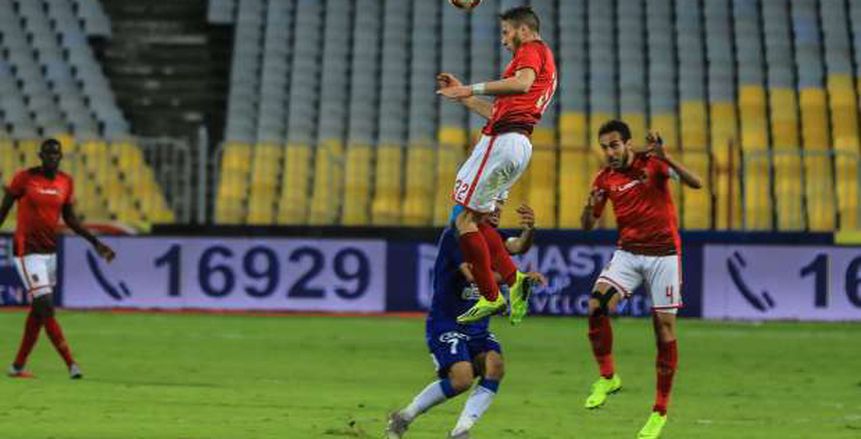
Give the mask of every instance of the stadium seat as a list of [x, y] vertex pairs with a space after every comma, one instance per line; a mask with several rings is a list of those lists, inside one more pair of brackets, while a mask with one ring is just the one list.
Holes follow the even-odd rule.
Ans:
[[282, 164], [283, 148], [280, 144], [270, 143], [257, 144], [253, 149], [253, 156], [251, 166], [247, 223], [252, 224], [270, 224], [274, 222], [277, 191]]
[[[432, 164], [436, 162], [436, 148], [425, 144], [418, 143], [410, 145], [407, 149], [406, 160], [404, 198], [401, 220], [403, 225], [414, 226], [426, 226], [432, 223], [433, 212], [436, 189], [434, 185], [435, 181], [435, 170]], [[444, 185], [444, 181], [439, 184]]]
[[344, 198], [341, 223], [347, 225], [365, 225], [370, 224], [370, 202], [373, 149], [369, 145], [351, 144], [347, 149], [345, 163], [346, 162], [343, 198]]
[[467, 133], [464, 128], [448, 127], [440, 130], [436, 164], [436, 187], [433, 208], [433, 224], [437, 226], [445, 225], [449, 219], [453, 203], [451, 196], [459, 166], [465, 160], [464, 153], [467, 142]]
[[381, 146], [376, 149], [376, 161], [374, 198], [371, 211], [371, 222], [376, 225], [394, 225], [399, 224], [401, 211], [401, 185], [403, 160], [401, 147], [395, 146]]
[[282, 173], [281, 188], [277, 220], [278, 224], [307, 224], [310, 189], [310, 176], [312, 151], [310, 145], [300, 144], [288, 144], [286, 148], [285, 165]]
[[[533, 133], [533, 152], [528, 172], [529, 189], [528, 196], [529, 203], [543, 227], [552, 228], [557, 227], [557, 194], [558, 190], [557, 177], [557, 165], [559, 158], [557, 144], [552, 131], [539, 128]], [[507, 216], [517, 220], [517, 216], [513, 211], [519, 206], [512, 203], [509, 210], [512, 211]]]
[[224, 149], [220, 174], [216, 207], [216, 222], [228, 224], [237, 224], [242, 222], [245, 216], [245, 208], [244, 204], [248, 193], [248, 179], [252, 154], [251, 146], [243, 143], [228, 143]]
[[315, 165], [309, 221], [310, 224], [321, 225], [329, 225], [336, 224], [340, 207], [339, 197], [343, 191], [344, 165], [344, 152], [339, 140], [331, 140], [318, 145], [315, 156]]

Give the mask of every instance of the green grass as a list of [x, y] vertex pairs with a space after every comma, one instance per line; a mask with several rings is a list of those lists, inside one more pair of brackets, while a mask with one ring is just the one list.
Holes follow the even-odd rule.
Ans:
[[[87, 376], [83, 381], [70, 381], [59, 358], [43, 334], [29, 363], [38, 380], [0, 379], [0, 437], [25, 439], [46, 438], [297, 438], [380, 437], [386, 413], [405, 404], [434, 377], [425, 345], [422, 319], [81, 313], [61, 311], [60, 320]], [[685, 320], [680, 325], [680, 366], [664, 438], [861, 438], [861, 326], [854, 324], [725, 324]], [[495, 403], [473, 432], [476, 438], [633, 438], [649, 413], [654, 393], [654, 344], [648, 320], [614, 320], [617, 365], [626, 387], [600, 410], [587, 411], [580, 407], [596, 374], [585, 336], [585, 319], [530, 318], [520, 327], [510, 328], [501, 320], [493, 322], [506, 353], [507, 374]], [[442, 405], [415, 421], [407, 438], [443, 438], [453, 426], [464, 401], [462, 397]], [[5, 365], [14, 355], [24, 318], [23, 312], [0, 313], [0, 354]]]

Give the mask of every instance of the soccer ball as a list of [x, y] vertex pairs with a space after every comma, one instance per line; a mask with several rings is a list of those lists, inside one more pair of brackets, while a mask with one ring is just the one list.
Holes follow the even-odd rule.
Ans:
[[457, 8], [469, 11], [480, 5], [482, 0], [449, 0], [449, 3]]

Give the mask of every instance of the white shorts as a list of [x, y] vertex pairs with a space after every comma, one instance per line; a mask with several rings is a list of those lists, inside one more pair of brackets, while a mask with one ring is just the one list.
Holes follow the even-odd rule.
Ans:
[[634, 254], [623, 250], [616, 250], [611, 260], [598, 277], [598, 282], [604, 281], [614, 286], [627, 298], [641, 283], [645, 283], [652, 300], [652, 309], [656, 311], [675, 314], [679, 308], [683, 306], [681, 294], [681, 264], [679, 255], [659, 256], [651, 256]]
[[496, 206], [495, 202], [509, 190], [526, 169], [531, 158], [532, 146], [528, 137], [519, 133], [506, 133], [496, 136], [483, 135], [474, 148], [469, 158], [459, 169], [452, 197], [454, 202], [476, 212], [487, 213], [492, 212]]
[[15, 257], [14, 259], [17, 270], [22, 280], [27, 291], [33, 298], [42, 296], [53, 292], [53, 288], [56, 283], [56, 254], [29, 254], [22, 257]]

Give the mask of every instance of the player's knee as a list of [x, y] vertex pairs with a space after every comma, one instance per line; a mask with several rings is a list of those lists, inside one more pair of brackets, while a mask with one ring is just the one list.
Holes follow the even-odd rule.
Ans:
[[474, 380], [474, 376], [471, 372], [469, 373], [462, 372], [460, 373], [455, 373], [451, 374], [449, 378], [451, 386], [455, 393], [459, 394], [464, 392], [468, 390], [471, 386]]
[[505, 373], [504, 360], [499, 356], [489, 356], [486, 365], [486, 371], [484, 375], [485, 377], [493, 380], [500, 381], [504, 378]]
[[468, 390], [471, 386], [475, 376], [475, 371], [472, 364], [464, 361], [456, 363], [449, 369], [448, 378], [454, 392], [458, 394]]
[[612, 286], [604, 284], [599, 284], [591, 294], [589, 304], [590, 315], [593, 316], [608, 315], [616, 310], [618, 290]]

